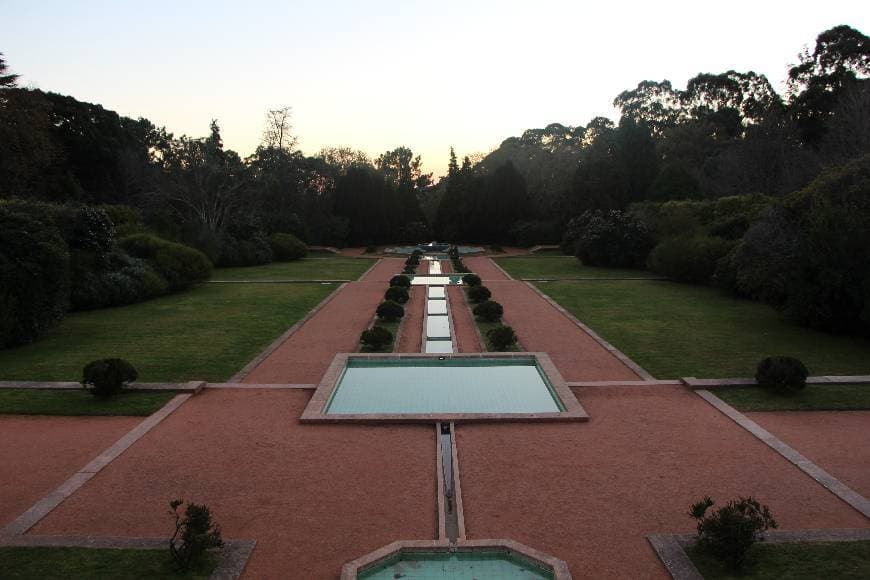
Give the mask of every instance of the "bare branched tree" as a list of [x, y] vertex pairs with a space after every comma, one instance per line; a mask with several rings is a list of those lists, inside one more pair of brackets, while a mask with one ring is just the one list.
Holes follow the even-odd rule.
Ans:
[[291, 151], [297, 142], [297, 138], [291, 133], [292, 127], [290, 123], [292, 115], [292, 107], [286, 106], [281, 108], [268, 111], [266, 115], [266, 125], [263, 136], [262, 145], [265, 147]]

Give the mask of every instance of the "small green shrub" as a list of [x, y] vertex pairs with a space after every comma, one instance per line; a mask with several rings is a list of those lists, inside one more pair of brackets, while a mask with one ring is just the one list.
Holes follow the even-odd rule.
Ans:
[[469, 273], [470, 274], [465, 274], [462, 278], [463, 283], [471, 287], [476, 286], [480, 286], [482, 282], [480, 277], [478, 275]]
[[411, 256], [406, 259], [405, 264], [407, 266], [415, 266], [419, 265], [420, 261], [420, 257], [416, 254], [412, 254]]
[[376, 253], [378, 249], [378, 247], [373, 245], [365, 246], [364, 253], [369, 254]]
[[381, 349], [392, 342], [393, 338], [392, 332], [380, 326], [374, 326], [370, 329], [364, 330], [360, 336], [360, 342], [364, 345], [373, 349], [377, 350]]
[[423, 255], [423, 251], [419, 249], [416, 249], [412, 251], [412, 256], [416, 256], [418, 259], [419, 261], [419, 257]]
[[116, 358], [94, 360], [83, 368], [83, 377], [81, 383], [84, 388], [89, 389], [94, 396], [101, 398], [110, 398], [122, 390], [129, 383], [134, 381], [138, 378], [138, 374], [134, 367], [124, 359]]
[[705, 497], [703, 500], [692, 505], [689, 516], [697, 521], [698, 546], [720, 560], [727, 566], [736, 570], [743, 566], [749, 549], [761, 536], [764, 531], [778, 526], [768, 507], [762, 505], [751, 497], [734, 500], [707, 516], [706, 511], [715, 503], [710, 497]]
[[503, 313], [503, 306], [497, 302], [489, 300], [486, 300], [474, 306], [473, 311], [474, 315], [482, 320], [489, 322], [495, 322], [501, 320]]
[[195, 284], [206, 280], [211, 276], [212, 265], [205, 254], [191, 247], [167, 241], [155, 236], [144, 234], [138, 234], [121, 239], [120, 244], [130, 255], [146, 260], [154, 271], [166, 281], [170, 291], [176, 291], [185, 289]]
[[291, 234], [283, 233], [274, 233], [269, 238], [269, 243], [271, 247], [274, 261], [291, 261], [304, 258], [307, 254], [307, 248], [304, 243], [295, 236]]
[[492, 296], [490, 291], [487, 287], [480, 285], [482, 286], [474, 286], [470, 287], [467, 291], [469, 299], [474, 303], [479, 303], [489, 299]]
[[495, 244], [489, 246], [489, 251], [492, 253], [503, 253], [504, 251], [502, 246]]
[[390, 282], [390, 286], [397, 286], [409, 288], [411, 285], [411, 281], [409, 277], [405, 275], [396, 275], [391, 278]]
[[505, 351], [517, 344], [517, 337], [513, 328], [509, 326], [502, 325], [491, 329], [486, 334], [486, 335], [492, 347], [498, 351]]
[[764, 358], [757, 366], [755, 378], [758, 385], [786, 394], [794, 393], [805, 388], [809, 373], [806, 367], [800, 360], [790, 357], [777, 356]]
[[402, 274], [405, 275], [412, 275], [416, 273], [416, 267], [414, 266], [407, 266], [403, 268]]
[[378, 305], [376, 312], [379, 319], [391, 321], [399, 319], [404, 316], [404, 308], [396, 302], [389, 300], [387, 300]]
[[210, 510], [206, 505], [188, 503], [183, 516], [179, 511], [179, 507], [185, 502], [180, 499], [170, 501], [170, 507], [175, 518], [175, 530], [169, 542], [170, 554], [181, 570], [187, 570], [192, 565], [197, 563], [209, 549], [219, 548], [223, 546], [220, 528], [213, 520]]
[[399, 286], [391, 286], [385, 293], [385, 300], [392, 301], [401, 304], [407, 303], [409, 299], [409, 292], [407, 288]]

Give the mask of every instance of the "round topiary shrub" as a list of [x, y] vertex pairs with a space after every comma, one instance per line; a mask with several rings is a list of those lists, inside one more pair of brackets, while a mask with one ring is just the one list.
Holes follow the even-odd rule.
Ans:
[[307, 248], [304, 243], [295, 236], [291, 234], [283, 233], [274, 233], [269, 238], [269, 243], [271, 247], [274, 261], [291, 261], [304, 258], [307, 254]]
[[423, 255], [423, 251], [419, 249], [415, 249], [414, 251], [413, 249], [412, 255], [418, 258]]
[[484, 321], [489, 322], [495, 322], [501, 320], [503, 313], [503, 306], [497, 302], [489, 300], [487, 300], [476, 305], [473, 309], [474, 315]]
[[407, 288], [398, 286], [392, 286], [388, 288], [385, 294], [385, 300], [392, 301], [401, 304], [405, 304], [409, 299], [409, 292]]
[[791, 357], [776, 356], [763, 359], [758, 365], [755, 376], [756, 381], [758, 385], [778, 391], [785, 394], [790, 394], [802, 390], [806, 385], [806, 380], [809, 374], [807, 369], [801, 361]]
[[404, 315], [404, 308], [396, 302], [391, 300], [387, 300], [378, 305], [376, 312], [379, 319], [386, 320], [394, 320], [402, 318]]
[[467, 291], [469, 299], [474, 303], [479, 303], [489, 299], [491, 296], [491, 292], [487, 287], [483, 286], [472, 286]]
[[411, 285], [411, 281], [409, 277], [405, 275], [397, 275], [392, 277], [390, 281], [390, 286], [397, 286], [409, 288]]
[[84, 367], [81, 384], [95, 396], [102, 398], [108, 398], [116, 394], [129, 383], [138, 379], [138, 374], [134, 367], [124, 359], [116, 358], [108, 358], [93, 361]]
[[412, 275], [416, 273], [416, 267], [414, 266], [406, 266], [403, 270], [402, 274], [405, 275]]
[[393, 334], [389, 330], [379, 326], [375, 326], [370, 329], [364, 330], [360, 336], [360, 342], [367, 347], [377, 350], [382, 348], [392, 342], [393, 338]]
[[472, 287], [481, 285], [481, 279], [478, 275], [469, 273], [463, 276], [462, 281], [468, 286]]
[[503, 325], [490, 329], [486, 334], [487, 338], [494, 349], [498, 351], [505, 351], [516, 345], [517, 339], [515, 332], [510, 326]]
[[412, 255], [406, 259], [405, 264], [407, 266], [415, 266], [419, 265], [420, 261], [420, 259], [418, 255]]

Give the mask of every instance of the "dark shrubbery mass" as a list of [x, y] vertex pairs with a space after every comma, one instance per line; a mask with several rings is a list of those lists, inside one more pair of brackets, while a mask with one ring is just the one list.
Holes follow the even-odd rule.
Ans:
[[513, 347], [517, 342], [517, 338], [513, 327], [502, 325], [489, 330], [486, 335], [491, 345], [498, 351], [504, 351]]
[[124, 359], [116, 358], [108, 358], [93, 361], [84, 367], [83, 371], [82, 386], [90, 390], [93, 395], [99, 398], [109, 398], [120, 392], [126, 386], [138, 378], [138, 374], [134, 367]]
[[734, 245], [731, 241], [716, 237], [703, 235], [696, 235], [688, 238], [679, 237], [667, 239], [656, 246], [649, 255], [647, 262], [649, 269], [677, 281], [701, 284], [708, 284], [716, 271], [718, 262], [729, 252]]
[[386, 300], [379, 304], [376, 310], [377, 317], [388, 321], [395, 320], [404, 317], [404, 308], [396, 302], [390, 300]]
[[465, 274], [462, 278], [463, 283], [470, 287], [476, 286], [480, 286], [482, 282], [480, 277], [475, 274]]
[[145, 260], [166, 283], [171, 291], [183, 290], [195, 284], [205, 281], [211, 276], [212, 264], [202, 252], [181, 244], [167, 241], [152, 235], [142, 234], [137, 234], [120, 240], [120, 246], [131, 255]]
[[492, 296], [490, 291], [487, 287], [480, 285], [482, 286], [473, 286], [467, 289], [467, 293], [469, 300], [473, 303], [479, 303], [489, 299]]
[[272, 251], [274, 261], [291, 261], [304, 258], [307, 254], [307, 248], [304, 243], [295, 236], [291, 234], [283, 233], [276, 233], [269, 236], [269, 241]]
[[370, 329], [364, 330], [360, 336], [360, 342], [371, 349], [375, 350], [379, 350], [389, 344], [393, 339], [393, 335], [391, 331], [379, 326], [374, 326]]
[[778, 356], [765, 358], [758, 364], [755, 376], [756, 382], [760, 386], [774, 390], [784, 394], [790, 394], [804, 389], [806, 385], [806, 380], [809, 375], [808, 370], [802, 362], [795, 358]]
[[579, 234], [572, 252], [585, 264], [593, 266], [634, 268], [643, 266], [654, 243], [651, 233], [646, 225], [639, 220], [620, 211], [614, 210], [606, 213], [598, 211], [585, 213], [575, 225], [579, 230]]
[[0, 349], [31, 342], [37, 339], [62, 319], [68, 307], [69, 291], [69, 255], [67, 246], [59, 233], [44, 216], [0, 203]]
[[738, 570], [743, 566], [749, 549], [761, 536], [764, 531], [778, 526], [768, 507], [751, 498], [740, 498], [732, 501], [707, 516], [707, 510], [715, 504], [711, 498], [707, 497], [691, 506], [689, 514], [697, 522], [698, 546], [707, 551], [731, 568]]
[[408, 288], [399, 286], [390, 286], [385, 293], [385, 300], [392, 301], [401, 304], [405, 304], [409, 299], [409, 293]]
[[390, 282], [390, 286], [396, 286], [410, 288], [411, 284], [411, 281], [409, 277], [405, 275], [396, 275], [391, 278]]

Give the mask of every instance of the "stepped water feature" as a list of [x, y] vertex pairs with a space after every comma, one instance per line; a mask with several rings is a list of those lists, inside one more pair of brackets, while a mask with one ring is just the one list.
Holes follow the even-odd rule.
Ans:
[[[423, 353], [455, 353], [455, 347], [448, 300], [444, 285], [437, 285], [427, 284], [426, 310], [424, 316]], [[437, 284], [443, 278], [441, 260], [424, 258], [424, 263], [428, 263], [428, 278]]]

